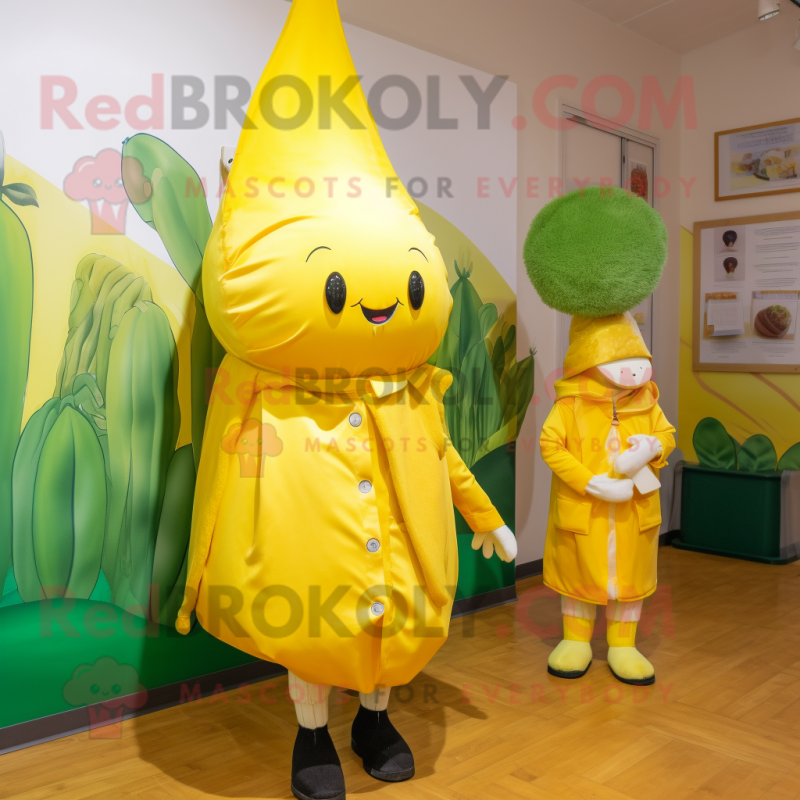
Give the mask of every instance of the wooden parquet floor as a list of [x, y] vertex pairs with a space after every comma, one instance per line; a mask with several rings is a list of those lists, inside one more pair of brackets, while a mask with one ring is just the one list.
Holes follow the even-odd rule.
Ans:
[[[620, 685], [611, 675], [605, 661], [604, 625], [599, 621], [594, 644], [595, 660], [588, 674], [577, 682], [547, 676], [546, 657], [558, 641], [558, 601], [536, 578], [519, 583], [520, 602], [453, 621], [450, 640], [414, 683], [394, 693], [389, 712], [415, 752], [417, 776], [408, 783], [387, 786], [368, 777], [349, 747], [349, 728], [358, 700], [342, 692], [331, 697], [331, 730], [344, 766], [349, 797], [373, 794], [376, 798], [551, 800], [798, 800], [800, 793], [800, 563], [774, 567], [663, 548], [660, 554], [660, 590], [646, 606], [639, 647], [657, 667], [657, 685], [643, 689]], [[83, 733], [0, 757], [0, 797], [22, 800], [245, 798], [288, 798], [290, 760], [295, 731], [294, 711], [284, 697], [287, 679], [283, 678], [123, 722], [119, 739], [99, 739]]]

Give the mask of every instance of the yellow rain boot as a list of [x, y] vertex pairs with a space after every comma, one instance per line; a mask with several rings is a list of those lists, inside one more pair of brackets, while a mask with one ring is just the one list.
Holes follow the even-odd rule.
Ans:
[[569, 679], [577, 679], [586, 674], [592, 661], [591, 639], [595, 620], [563, 615], [564, 638], [553, 651], [548, 660], [548, 673], [557, 677]]
[[630, 622], [622, 622], [614, 620], [608, 620], [607, 624], [608, 660], [609, 667], [616, 678], [626, 684], [641, 686], [655, 684], [655, 674], [654, 667], [635, 647], [636, 632], [638, 623], [634, 621]]

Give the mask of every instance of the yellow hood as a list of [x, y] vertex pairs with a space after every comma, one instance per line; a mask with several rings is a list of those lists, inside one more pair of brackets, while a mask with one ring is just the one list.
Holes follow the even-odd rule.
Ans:
[[615, 402], [617, 413], [636, 413], [651, 409], [657, 404], [659, 395], [656, 384], [651, 381], [639, 387], [631, 388], [622, 388], [611, 383], [595, 368], [591, 368], [581, 374], [559, 380], [554, 385], [557, 400], [571, 397], [575, 397], [601, 404]]
[[[284, 29], [250, 103], [224, 197], [204, 256], [203, 290], [210, 326], [228, 352], [259, 369], [294, 373], [311, 370], [322, 376], [332, 367], [352, 375], [402, 374], [426, 362], [443, 337], [452, 304], [444, 262], [414, 203], [401, 184], [384, 149], [350, 55], [335, 0], [294, 0]], [[347, 285], [344, 309], [335, 314], [325, 300], [326, 280], [336, 271]], [[409, 301], [409, 279], [414, 270], [422, 276], [425, 292], [423, 305], [416, 311]], [[396, 309], [385, 324], [372, 325], [363, 309]]]
[[574, 316], [570, 328], [570, 343], [564, 362], [564, 378], [570, 378], [600, 365], [627, 358], [652, 358], [644, 342], [636, 322], [630, 313], [621, 314], [599, 318]]

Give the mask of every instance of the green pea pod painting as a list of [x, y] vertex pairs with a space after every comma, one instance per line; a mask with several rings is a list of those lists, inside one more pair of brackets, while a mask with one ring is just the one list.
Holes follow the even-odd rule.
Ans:
[[191, 354], [192, 440], [196, 469], [199, 463], [208, 402], [208, 389], [215, 369], [219, 366], [226, 353], [209, 326], [202, 298], [202, 261], [212, 225], [201, 180], [194, 169], [172, 148], [161, 140], [148, 134], [136, 134], [124, 142], [122, 169], [124, 186], [131, 202], [142, 220], [156, 230], [176, 268], [195, 294], [195, 321], [192, 333]]
[[37, 569], [33, 541], [33, 509], [35, 482], [42, 450], [49, 433], [58, 418], [61, 404], [60, 398], [52, 398], [31, 416], [20, 438], [13, 466], [13, 563], [18, 592], [24, 602], [34, 602], [42, 598], [41, 583]]
[[193, 292], [201, 294], [201, 268], [206, 244], [211, 234], [212, 224], [201, 181], [195, 170], [172, 148], [161, 140], [148, 134], [137, 134], [123, 142], [122, 165], [123, 181], [128, 196], [142, 220], [158, 232], [174, 264]]
[[38, 576], [44, 596], [48, 598], [70, 596], [88, 599], [96, 583], [100, 569], [106, 506], [105, 474], [103, 453], [91, 424], [78, 410], [68, 406], [61, 413], [48, 435], [42, 449], [34, 487], [32, 518], [33, 547]]
[[180, 428], [180, 413], [177, 395], [178, 369], [176, 345], [168, 319], [160, 307], [153, 303], [141, 301], [123, 315], [111, 347], [107, 380], [106, 401], [111, 490], [103, 563], [103, 570], [112, 589], [113, 602], [126, 607], [133, 604], [149, 607], [149, 594], [159, 521], [165, 494], [168, 467], [174, 452]]
[[18, 592], [25, 603], [60, 594], [64, 590], [79, 598], [88, 599], [96, 583], [100, 568], [105, 526], [108, 451], [103, 399], [92, 374], [81, 374], [74, 379], [71, 393], [64, 398], [52, 397], [28, 420], [19, 442], [13, 466], [13, 566]]
[[0, 133], [0, 267], [3, 282], [0, 294], [0, 340], [4, 343], [0, 389], [0, 593], [11, 564], [12, 538], [12, 471], [14, 456], [20, 436], [29, 363], [33, 308], [33, 260], [30, 242], [25, 227], [9, 203], [21, 206], [38, 206], [36, 194], [30, 186], [20, 183], [4, 184], [5, 172], [5, 152], [3, 139]]
[[194, 326], [192, 331], [191, 350], [192, 439], [195, 465], [198, 469], [204, 433], [209, 391], [213, 378], [214, 370], [219, 367], [225, 355], [225, 351], [214, 335], [209, 325], [204, 306], [197, 300]]
[[83, 372], [95, 375], [100, 392], [104, 392], [111, 344], [123, 314], [140, 300], [152, 301], [152, 293], [147, 282], [116, 261], [103, 255], [93, 253], [86, 256], [79, 262], [72, 288], [71, 307], [67, 340], [57, 374], [55, 396], [65, 396], [70, 390], [75, 377]]
[[[173, 625], [183, 598], [188, 562], [188, 553], [196, 475], [191, 445], [186, 445], [175, 451], [171, 459], [167, 475], [163, 506], [160, 518], [153, 561], [152, 578], [154, 593], [150, 607], [150, 618], [167, 626]], [[153, 598], [157, 598], [158, 602], [152, 602]]]

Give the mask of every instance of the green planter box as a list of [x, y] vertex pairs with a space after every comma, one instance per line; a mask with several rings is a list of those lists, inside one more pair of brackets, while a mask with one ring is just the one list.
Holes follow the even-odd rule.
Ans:
[[[459, 560], [459, 575], [456, 597], [456, 601], [515, 585], [515, 562], [507, 563], [501, 561], [496, 555], [486, 560], [480, 550], [476, 551], [471, 548], [472, 531], [456, 508], [455, 512]], [[472, 471], [477, 481], [488, 495], [510, 529], [515, 531], [515, 450], [504, 446], [493, 450], [473, 465]]]
[[782, 472], [758, 473], [737, 472], [684, 464], [682, 475], [680, 527], [680, 537], [672, 542], [674, 547], [774, 564], [784, 564], [794, 560], [797, 556], [781, 557], [781, 530]]

